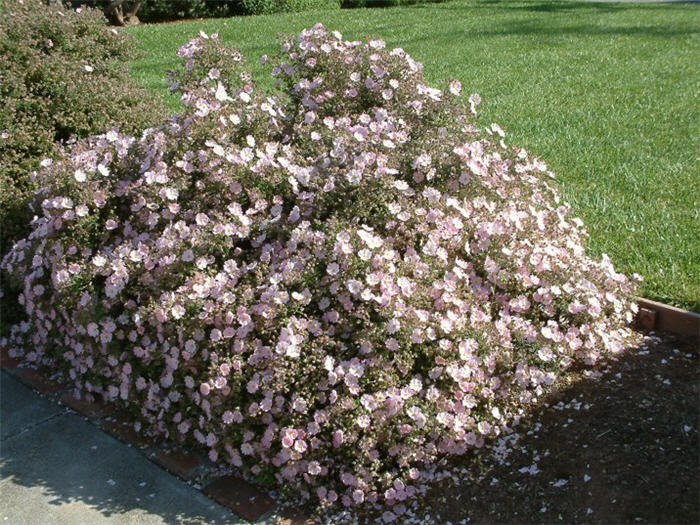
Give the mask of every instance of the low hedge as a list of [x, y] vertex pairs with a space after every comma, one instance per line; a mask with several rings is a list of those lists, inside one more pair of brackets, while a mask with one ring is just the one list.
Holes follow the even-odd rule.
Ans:
[[362, 8], [385, 7], [394, 7], [436, 3], [441, 3], [448, 0], [342, 0], [342, 8]]
[[[149, 23], [198, 18], [217, 18], [241, 15], [250, 15], [269, 14], [285, 12], [296, 12], [319, 9], [340, 9], [340, 0], [219, 0], [215, 1], [199, 0], [146, 0], [140, 6], [136, 14], [139, 21]], [[89, 5], [103, 9], [111, 3], [107, 0], [74, 0], [72, 6]]]
[[340, 0], [240, 0], [243, 13], [252, 15], [257, 14], [270, 14], [282, 12], [298, 12], [311, 10], [332, 9], [340, 9]]
[[101, 11], [85, 8], [78, 12], [53, 4], [47, 6], [39, 0], [5, 0], [1, 6], [0, 27], [0, 226], [2, 233], [0, 247], [4, 253], [16, 236], [27, 233], [30, 214], [26, 206], [33, 190], [30, 174], [43, 158], [54, 155], [65, 141], [107, 131], [115, 126], [126, 132], [134, 133], [159, 120], [167, 112], [159, 99], [146, 90], [138, 87], [129, 74], [127, 62], [133, 55], [133, 43], [128, 37], [109, 28]]
[[[311, 10], [323, 10], [345, 8], [391, 7], [441, 2], [446, 0], [219, 0], [215, 1], [199, 0], [147, 0], [141, 4], [136, 14], [140, 22], [153, 23], [185, 19], [204, 18], [220, 18], [241, 15], [250, 15], [271, 14], [285, 12], [299, 12]], [[104, 8], [111, 3], [107, 0], [73, 0], [72, 6], [87, 5], [95, 7]]]
[[221, 0], [217, 1], [195, 0], [146, 0], [142, 5], [138, 12], [138, 16], [141, 21], [149, 23], [182, 19], [228, 17], [241, 13], [239, 0]]

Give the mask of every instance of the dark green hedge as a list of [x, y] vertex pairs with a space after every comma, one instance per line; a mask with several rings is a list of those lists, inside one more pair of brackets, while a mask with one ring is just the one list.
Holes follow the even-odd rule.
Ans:
[[224, 17], [242, 14], [239, 0], [145, 0], [137, 14], [140, 20], [144, 22], [156, 22], [183, 19]]
[[[141, 22], [149, 23], [184, 19], [225, 17], [239, 15], [269, 14], [283, 12], [297, 12], [316, 9], [340, 9], [340, 0], [145, 0], [138, 11], [137, 16]], [[74, 0], [70, 3], [75, 7], [85, 5], [103, 8], [109, 4], [110, 0]], [[126, 1], [125, 6], [130, 4]]]
[[281, 12], [297, 12], [320, 9], [340, 9], [340, 0], [241, 0], [242, 10], [244, 14], [269, 14]]
[[[145, 0], [138, 11], [137, 16], [141, 22], [151, 23], [184, 19], [225, 17], [243, 15], [270, 14], [284, 12], [297, 12], [320, 9], [328, 9], [374, 7], [388, 7], [441, 2], [445, 0]], [[70, 3], [74, 6], [86, 5], [104, 8], [110, 0], [74, 0]], [[125, 6], [130, 4], [126, 1]]]
[[392, 7], [434, 3], [440, 3], [447, 0], [343, 0], [342, 7], [345, 8], [361, 8], [384, 7]]

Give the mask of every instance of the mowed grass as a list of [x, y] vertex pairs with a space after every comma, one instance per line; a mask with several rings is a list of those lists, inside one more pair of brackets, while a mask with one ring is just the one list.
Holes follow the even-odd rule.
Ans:
[[609, 253], [621, 271], [644, 275], [641, 295], [700, 312], [700, 222], [698, 200], [700, 193], [700, 111], [698, 101], [700, 90], [700, 4], [621, 4], [557, 1], [456, 0], [448, 3], [399, 8], [309, 12], [294, 14], [198, 21], [129, 28], [144, 56], [132, 64], [135, 77], [154, 90], [164, 90], [166, 72], [178, 65], [176, 49], [199, 31], [218, 32], [224, 41], [239, 48], [248, 59], [258, 80], [271, 86], [268, 68], [258, 65], [258, 56], [277, 52], [277, 34], [297, 32], [319, 21], [349, 37], [379, 36], [392, 47], [401, 46], [424, 64], [427, 77], [434, 83], [446, 78], [459, 78], [466, 91], [482, 95], [481, 123], [499, 122], [506, 130], [510, 140], [543, 158], [557, 175], [563, 195], [589, 227], [592, 254]]

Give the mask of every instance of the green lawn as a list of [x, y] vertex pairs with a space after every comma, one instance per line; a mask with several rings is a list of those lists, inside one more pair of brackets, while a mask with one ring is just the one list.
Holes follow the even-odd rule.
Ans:
[[499, 122], [514, 141], [541, 156], [557, 174], [564, 194], [590, 228], [592, 253], [610, 253], [620, 269], [644, 275], [643, 296], [700, 311], [700, 161], [700, 110], [697, 97], [700, 92], [700, 4], [620, 4], [554, 1], [456, 0], [448, 3], [388, 9], [330, 11], [191, 22], [130, 28], [145, 56], [132, 64], [135, 76], [153, 90], [163, 90], [166, 72], [177, 65], [176, 48], [200, 30], [219, 33], [224, 41], [240, 48], [254, 66], [259, 79], [268, 74], [256, 61], [261, 54], [276, 52], [276, 34], [296, 32], [319, 21], [349, 37], [380, 36], [392, 47], [401, 46], [425, 64], [425, 72], [431, 80], [458, 78], [467, 92], [479, 92], [485, 101], [481, 107], [483, 123]]

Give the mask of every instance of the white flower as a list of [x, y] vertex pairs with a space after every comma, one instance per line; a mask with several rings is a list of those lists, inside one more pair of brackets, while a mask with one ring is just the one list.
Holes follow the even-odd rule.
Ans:
[[219, 82], [217, 88], [215, 96], [216, 100], [220, 101], [222, 102], [231, 100], [224, 86], [221, 82]]
[[171, 313], [174, 319], [180, 319], [184, 316], [185, 312], [185, 310], [183, 306], [179, 305], [174, 305], [171, 309]]

